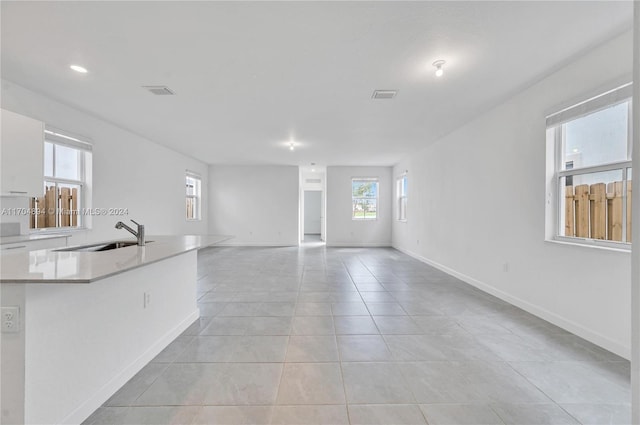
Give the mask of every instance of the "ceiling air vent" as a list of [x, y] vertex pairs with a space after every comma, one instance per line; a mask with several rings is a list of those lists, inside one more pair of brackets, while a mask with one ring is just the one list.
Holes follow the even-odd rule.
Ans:
[[173, 95], [175, 94], [172, 90], [165, 86], [142, 86], [142, 87], [150, 92], [155, 95]]
[[396, 96], [397, 92], [397, 90], [375, 90], [373, 93], [372, 98], [375, 99], [392, 99]]
[[305, 179], [305, 182], [309, 184], [318, 184], [322, 182], [321, 179], [315, 179], [311, 178], [313, 179]]

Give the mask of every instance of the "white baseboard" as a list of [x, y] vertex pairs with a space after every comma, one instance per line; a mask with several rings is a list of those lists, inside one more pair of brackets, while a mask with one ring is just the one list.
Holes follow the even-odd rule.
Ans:
[[411, 251], [394, 246], [395, 249], [453, 276], [485, 292], [524, 310], [525, 311], [545, 320], [613, 353], [630, 361], [631, 353], [630, 348], [599, 333], [585, 327], [577, 323], [529, 302], [513, 296], [490, 285], [415, 253]]
[[217, 247], [221, 246], [240, 247], [289, 247], [298, 246], [298, 243], [294, 242], [293, 243], [273, 242], [224, 242], [220, 243], [217, 243], [213, 246]]
[[392, 243], [375, 243], [377, 242], [369, 243], [347, 242], [327, 242], [326, 245], [328, 247], [352, 247], [356, 248], [361, 247], [359, 248], [368, 247], [383, 247], [390, 248]]
[[200, 317], [199, 309], [196, 309], [174, 328], [169, 331], [130, 364], [108, 382], [99, 390], [67, 416], [62, 422], [62, 424], [80, 424], [85, 420], [98, 408], [114, 394], [128, 381], [183, 332]]

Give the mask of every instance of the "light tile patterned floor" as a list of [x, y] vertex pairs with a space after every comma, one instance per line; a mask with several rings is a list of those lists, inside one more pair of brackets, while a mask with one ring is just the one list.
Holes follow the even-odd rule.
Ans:
[[199, 253], [199, 304], [202, 317], [171, 344], [84, 423], [88, 424], [503, 424], [630, 424], [629, 362], [392, 249], [327, 248], [318, 244], [297, 248], [210, 248]]

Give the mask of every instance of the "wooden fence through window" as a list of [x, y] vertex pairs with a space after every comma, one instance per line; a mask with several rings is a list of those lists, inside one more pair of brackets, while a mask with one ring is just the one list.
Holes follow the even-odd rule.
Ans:
[[[569, 236], [616, 241], [623, 241], [623, 190], [624, 186], [622, 181], [605, 184], [601, 183], [565, 187], [565, 236]], [[631, 218], [632, 182], [627, 180], [626, 231], [626, 241], [631, 243]]]
[[61, 227], [74, 227], [78, 225], [78, 188], [59, 187], [52, 186], [46, 188], [44, 196], [31, 199], [31, 205], [30, 228], [36, 228]]

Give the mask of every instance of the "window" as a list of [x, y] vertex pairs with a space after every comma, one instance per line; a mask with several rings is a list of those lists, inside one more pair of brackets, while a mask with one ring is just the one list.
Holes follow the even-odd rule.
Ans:
[[61, 228], [76, 228], [85, 227], [82, 214], [78, 212], [88, 205], [87, 199], [87, 181], [90, 180], [89, 172], [91, 165], [91, 144], [78, 138], [47, 127], [45, 131], [43, 172], [44, 176], [44, 189], [42, 197], [31, 198], [32, 213], [30, 223], [30, 229]]
[[407, 178], [406, 174], [401, 177], [397, 179], [397, 215], [397, 219], [400, 221], [406, 221], [407, 197]]
[[186, 220], [201, 220], [201, 177], [193, 173], [187, 172], [186, 177]]
[[354, 178], [352, 181], [352, 220], [373, 220], [377, 219], [378, 193], [378, 180], [375, 178]]
[[631, 242], [631, 85], [629, 84], [547, 117], [547, 146], [553, 157], [553, 172], [553, 176], [549, 193], [555, 193], [555, 239], [592, 244], [601, 244], [621, 247]]

